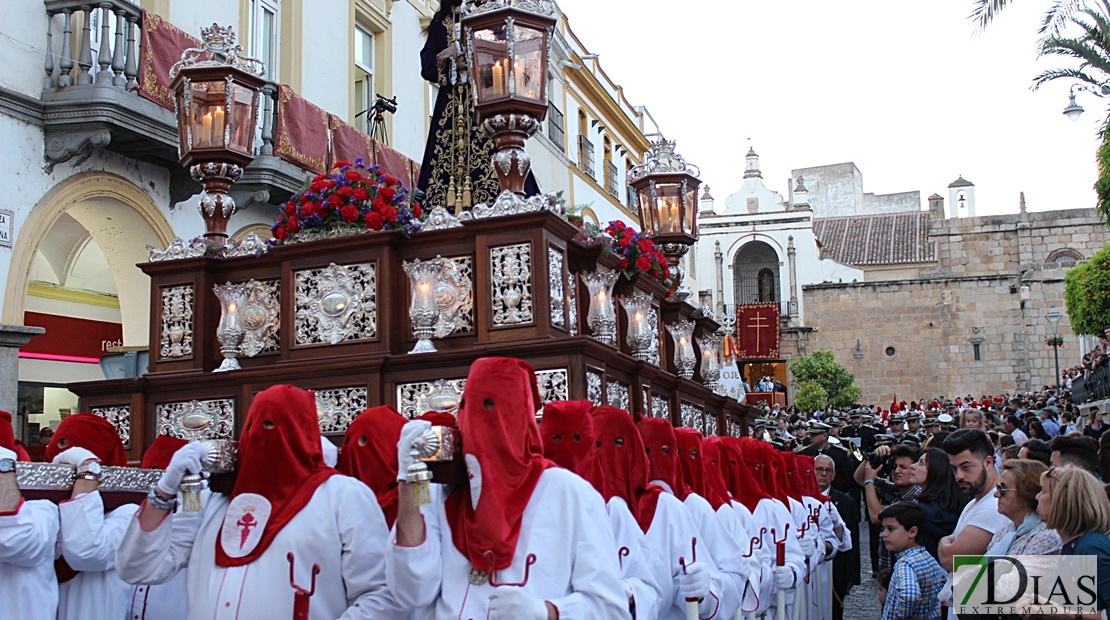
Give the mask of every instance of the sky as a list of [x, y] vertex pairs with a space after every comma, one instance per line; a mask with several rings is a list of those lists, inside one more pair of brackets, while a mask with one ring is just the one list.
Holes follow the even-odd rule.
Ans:
[[864, 191], [879, 194], [920, 190], [923, 204], [934, 192], [948, 198], [947, 186], [960, 175], [974, 183], [977, 215], [1018, 212], [1020, 191], [1030, 211], [1093, 207], [1099, 122], [1106, 117], [1107, 102], [1084, 92], [1077, 99], [1087, 112], [1075, 123], [1063, 116], [1070, 83], [1061, 79], [1032, 92], [1032, 78], [1043, 69], [1066, 65], [1062, 59], [1036, 59], [1037, 28], [1051, 0], [1016, 0], [983, 32], [969, 18], [972, 0], [667, 0], [557, 0], [572, 29], [633, 105], [644, 105], [687, 161], [701, 166], [702, 178], [718, 201], [739, 190], [748, 144], [758, 152], [765, 183], [785, 196], [791, 169], [853, 161], [863, 174]]

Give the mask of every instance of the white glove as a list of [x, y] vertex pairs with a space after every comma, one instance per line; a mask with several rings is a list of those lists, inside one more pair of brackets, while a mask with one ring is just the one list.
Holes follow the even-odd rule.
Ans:
[[548, 616], [547, 606], [545, 601], [534, 597], [526, 593], [521, 587], [511, 586], [501, 586], [494, 588], [489, 600], [489, 620], [546, 620]]
[[811, 537], [804, 537], [799, 539], [799, 543], [804, 557], [813, 557], [817, 547], [815, 538]]
[[174, 496], [178, 494], [183, 477], [188, 473], [199, 474], [203, 472], [202, 462], [208, 458], [208, 448], [200, 442], [191, 442], [182, 447], [175, 452], [157, 485], [157, 490], [164, 496]]
[[773, 574], [775, 588], [779, 590], [788, 590], [793, 588], [795, 583], [795, 578], [792, 568], [785, 566], [775, 566]]
[[80, 447], [71, 447], [56, 455], [52, 462], [54, 464], [66, 464], [78, 467], [88, 460], [99, 460], [95, 454], [86, 448]]
[[431, 427], [431, 423], [425, 420], [411, 420], [403, 426], [398, 444], [398, 469], [397, 480], [400, 482], [407, 482], [407, 469], [413, 464], [414, 459], [411, 453], [415, 442], [420, 438], [423, 433]]
[[17, 455], [14, 451], [8, 449], [0, 446], [0, 459], [5, 459], [18, 460]]
[[710, 568], [704, 563], [695, 562], [691, 564], [687, 564], [685, 568], [685, 573], [679, 575], [679, 585], [681, 593], [685, 599], [704, 599], [710, 594]]

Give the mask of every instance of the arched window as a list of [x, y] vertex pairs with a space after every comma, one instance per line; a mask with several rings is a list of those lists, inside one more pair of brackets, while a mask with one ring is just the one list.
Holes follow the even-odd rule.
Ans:
[[1060, 268], [1068, 268], [1073, 267], [1080, 261], [1084, 260], [1083, 254], [1071, 248], [1062, 248], [1052, 251], [1046, 260], [1044, 267], [1047, 269]]
[[782, 299], [781, 290], [779, 257], [773, 248], [764, 242], [752, 241], [745, 245], [736, 253], [733, 264], [734, 290], [734, 302], [738, 304], [746, 304], [764, 302], [774, 302]]

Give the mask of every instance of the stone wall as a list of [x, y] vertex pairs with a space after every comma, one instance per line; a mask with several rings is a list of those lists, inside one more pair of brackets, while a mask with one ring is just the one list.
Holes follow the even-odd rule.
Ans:
[[[1044, 316], [1052, 306], [1064, 314], [1063, 279], [1068, 263], [1054, 260], [1064, 249], [1085, 259], [1110, 241], [1110, 232], [1092, 210], [1068, 210], [934, 221], [931, 233], [937, 240], [939, 249], [937, 268], [923, 270], [919, 278], [844, 284], [821, 284], [802, 287], [808, 326], [819, 328], [809, 341], [809, 350], [828, 349], [855, 375], [865, 402], [888, 404], [896, 393], [900, 399], [1005, 392], [1052, 383], [1055, 372], [1053, 350], [1042, 342], [1050, 330]], [[1059, 326], [1066, 345], [1059, 352], [1061, 369], [1078, 364], [1082, 351], [1065, 318]], [[1028, 300], [1022, 300], [1022, 286], [1028, 287]], [[975, 359], [975, 343], [979, 345], [980, 360]]]

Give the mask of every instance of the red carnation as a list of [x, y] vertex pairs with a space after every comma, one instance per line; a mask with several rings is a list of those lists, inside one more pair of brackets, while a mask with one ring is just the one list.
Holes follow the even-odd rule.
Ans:
[[354, 198], [360, 202], [364, 202], [370, 199], [369, 193], [366, 189], [362, 187], [354, 188]]
[[285, 208], [284, 213], [288, 216], [293, 216], [296, 212], [296, 204], [292, 201], [288, 203]]
[[423, 212], [421, 206], [417, 203], [413, 203], [413, 213], [416, 218], [421, 218]]
[[622, 271], [628, 268], [629, 262], [627, 258], [621, 258], [617, 265], [617, 269]]
[[623, 249], [627, 249], [630, 243], [630, 239], [627, 237], [622, 237], [617, 240], [619, 246]]
[[350, 181], [357, 181], [362, 178], [359, 172], [352, 170], [345, 172], [345, 177]]
[[395, 191], [390, 187], [384, 187], [377, 191], [377, 196], [387, 202], [391, 201], [395, 195]]
[[350, 186], [342, 186], [337, 190], [337, 194], [347, 197], [353, 196], [355, 192], [354, 188]]
[[328, 203], [333, 206], [336, 207], [343, 205], [344, 201], [342, 197], [338, 194], [334, 194], [328, 197]]
[[313, 177], [312, 181], [315, 183], [322, 181], [327, 178], [326, 175], [322, 174], [318, 174]]
[[647, 257], [641, 256], [636, 261], [636, 265], [638, 269], [645, 272], [651, 270], [651, 262]]
[[383, 181], [384, 184], [390, 186], [399, 184], [395, 177], [389, 175], [385, 175]]
[[288, 229], [289, 232], [293, 233], [298, 232], [301, 228], [299, 222], [295, 217], [290, 217], [287, 221], [285, 225]]
[[314, 193], [318, 193], [322, 192], [325, 188], [323, 180], [316, 181], [309, 187], [309, 191]]
[[375, 209], [380, 211], [387, 206], [386, 202], [380, 197], [375, 197], [371, 202], [371, 206]]
[[651, 251], [654, 246], [654, 242], [649, 238], [643, 238], [636, 244], [641, 251], [646, 253]]
[[325, 189], [330, 189], [334, 188], [337, 184], [336, 180], [330, 179], [325, 180], [321, 183]]
[[378, 212], [372, 211], [367, 213], [364, 219], [367, 228], [373, 230], [381, 230], [384, 224], [382, 217]]
[[287, 236], [287, 229], [283, 226], [277, 226], [273, 231], [273, 237], [279, 240], [284, 240]]
[[345, 160], [338, 160], [333, 164], [333, 168], [339, 168], [350, 167], [351, 163]]
[[353, 222], [358, 219], [360, 214], [358, 208], [352, 205], [346, 205], [341, 210], [341, 216], [344, 221], [349, 222]]

